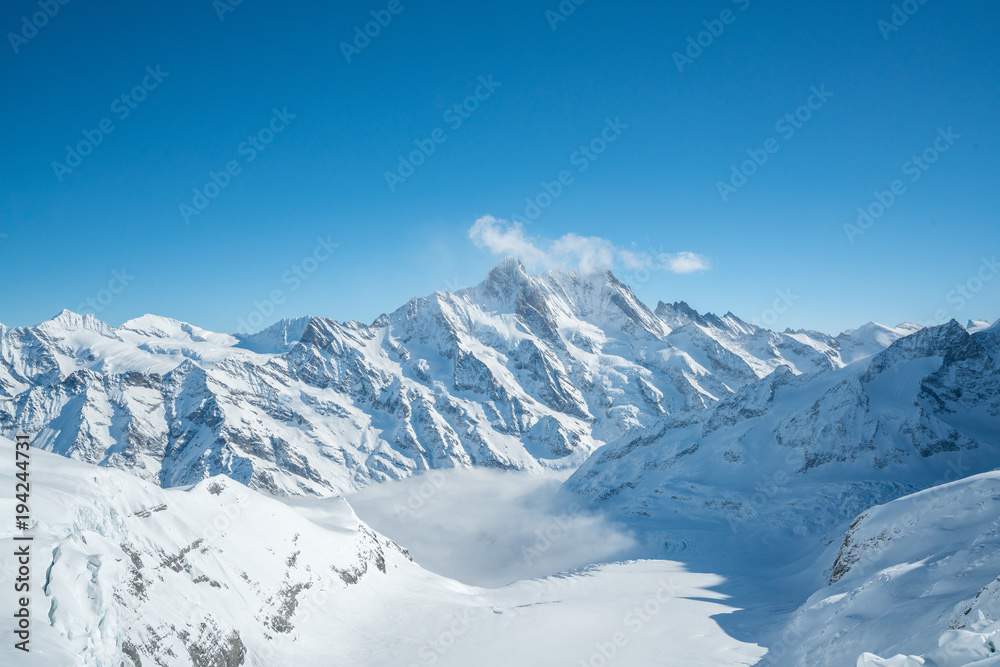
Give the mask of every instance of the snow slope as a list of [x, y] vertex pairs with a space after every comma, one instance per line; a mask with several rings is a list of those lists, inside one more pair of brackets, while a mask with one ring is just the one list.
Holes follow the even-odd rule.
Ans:
[[[33, 528], [32, 653], [22, 656], [6, 641], [0, 651], [0, 663], [62, 667], [135, 667], [139, 665], [214, 667], [345, 664], [384, 667], [403, 665], [624, 665], [655, 664], [683, 667], [752, 663], [764, 650], [726, 635], [711, 617], [734, 610], [714, 588], [721, 577], [689, 572], [675, 562], [634, 561], [524, 581], [496, 589], [474, 588], [423, 570], [399, 546], [365, 526], [343, 499], [296, 499], [291, 505], [219, 476], [190, 487], [163, 489], [121, 471], [96, 467], [35, 450], [31, 466]], [[0, 486], [13, 487], [12, 443], [0, 437]], [[2, 578], [12, 573], [12, 529], [0, 528]], [[13, 500], [0, 499], [0, 513], [13, 514]]]
[[780, 369], [705, 412], [665, 417], [644, 432], [627, 436], [599, 450], [565, 483], [568, 489], [597, 506], [634, 517], [650, 517], [672, 524], [707, 522], [742, 529], [798, 535], [822, 532], [874, 505], [935, 484], [993, 468], [1000, 459], [1000, 339], [995, 329], [971, 335], [955, 321], [904, 337], [867, 361], [830, 372], [801, 377]]
[[966, 329], [971, 333], [976, 333], [988, 329], [992, 326], [990, 322], [986, 320], [975, 320], [969, 319], [966, 325]]
[[917, 667], [921, 665], [945, 667], [1000, 665], [1000, 472], [989, 472], [935, 487], [872, 508], [859, 515], [841, 539], [832, 543], [814, 567], [826, 581], [795, 613], [762, 665], [788, 665], [882, 667]]
[[[328, 650], [329, 642], [357, 642], [359, 627], [348, 629], [324, 622], [318, 613], [362, 619], [379, 613], [378, 602], [420, 606], [399, 589], [407, 588], [415, 599], [425, 590], [448, 592], [449, 588], [411, 562], [403, 550], [363, 525], [344, 501], [331, 498], [323, 526], [274, 500], [223, 477], [209, 479], [190, 489], [164, 490], [125, 473], [35, 452], [32, 463], [35, 590], [32, 598], [38, 665], [117, 665], [125, 656], [128, 664], [200, 665], [291, 664], [292, 657], [315, 658]], [[3, 488], [13, 488], [11, 442], [3, 440]], [[323, 603], [320, 608], [302, 608], [307, 593]], [[11, 528], [3, 530], [4, 551], [12, 554]], [[13, 513], [13, 502], [5, 498], [1, 503], [8, 516]]]

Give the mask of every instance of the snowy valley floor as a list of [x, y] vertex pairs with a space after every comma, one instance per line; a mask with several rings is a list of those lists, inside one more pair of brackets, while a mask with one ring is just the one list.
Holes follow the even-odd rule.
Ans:
[[713, 535], [689, 534], [668, 538], [639, 526], [626, 527], [574, 506], [572, 499], [559, 492], [560, 477], [472, 470], [435, 471], [417, 478], [374, 486], [348, 498], [362, 520], [407, 548], [418, 563], [435, 573], [486, 589], [492, 612], [487, 615], [454, 619], [417, 656], [402, 664], [467, 665], [473, 663], [492, 665], [556, 665], [596, 667], [607, 665], [719, 666], [756, 664], [767, 651], [758, 642], [803, 600], [792, 585], [778, 586], [769, 566], [774, 555], [756, 556]]

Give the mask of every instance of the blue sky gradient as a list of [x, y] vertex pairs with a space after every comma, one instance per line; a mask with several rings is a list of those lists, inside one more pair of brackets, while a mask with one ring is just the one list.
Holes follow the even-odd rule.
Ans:
[[[483, 214], [521, 222], [523, 235], [540, 248], [568, 234], [601, 237], [620, 249], [655, 257], [689, 250], [708, 259], [711, 269], [684, 274], [615, 267], [645, 301], [684, 299], [701, 310], [728, 311], [772, 325], [840, 330], [872, 319], [887, 322], [1000, 317], [1000, 193], [996, 155], [1000, 154], [1000, 48], [994, 33], [1000, 9], [993, 1], [766, 3], [750, 0], [674, 3], [591, 0], [504, 3], [306, 2], [277, 5], [256, 0], [183, 0], [161, 3], [11, 0], [1, 9], [4, 149], [0, 170], [0, 250], [6, 281], [0, 297], [0, 323], [33, 324], [65, 308], [91, 311], [113, 324], [149, 311], [230, 332], [305, 313], [368, 321], [413, 296], [477, 283], [499, 258], [470, 240], [468, 230]], [[597, 152], [581, 153], [611, 122], [624, 127]], [[546, 195], [565, 176], [556, 197]]]

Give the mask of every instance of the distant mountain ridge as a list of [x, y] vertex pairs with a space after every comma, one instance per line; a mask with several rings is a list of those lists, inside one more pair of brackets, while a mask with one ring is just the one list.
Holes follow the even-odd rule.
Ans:
[[904, 336], [867, 360], [830, 372], [798, 376], [783, 368], [735, 393], [708, 410], [682, 416], [666, 416], [641, 433], [630, 434], [598, 451], [566, 482], [568, 488], [593, 503], [629, 516], [655, 517], [661, 521], [702, 521], [752, 526], [758, 534], [772, 529], [797, 534], [822, 532], [872, 506], [913, 491], [995, 468], [1000, 457], [1000, 328], [995, 326], [972, 333], [954, 321]]
[[0, 428], [6, 435], [22, 429], [35, 434], [38, 446], [91, 463], [126, 469], [166, 487], [187, 484], [221, 473], [250, 486], [281, 494], [334, 494], [376, 481], [401, 478], [425, 469], [467, 466], [525, 469], [578, 465], [597, 447], [659, 420], [706, 410], [780, 368], [805, 376], [838, 369], [909, 332], [877, 325], [832, 337], [814, 333], [776, 332], [749, 324], [734, 315], [701, 314], [681, 302], [650, 309], [610, 272], [592, 275], [560, 272], [531, 276], [519, 262], [509, 259], [499, 265], [476, 287], [417, 298], [369, 324], [310, 317], [281, 321], [253, 335], [221, 334], [161, 316], [146, 315], [113, 327], [93, 317], [66, 311], [34, 327], [0, 328]]

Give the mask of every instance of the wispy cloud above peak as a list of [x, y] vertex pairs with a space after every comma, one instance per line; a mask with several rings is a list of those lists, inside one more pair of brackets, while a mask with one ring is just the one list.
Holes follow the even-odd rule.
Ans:
[[537, 247], [526, 237], [520, 223], [508, 223], [497, 219], [491, 216], [482, 216], [475, 221], [468, 231], [469, 237], [477, 247], [486, 249], [495, 255], [510, 257], [517, 257], [527, 264], [533, 265], [545, 262], [546, 258], [545, 253]]
[[667, 269], [673, 273], [682, 274], [694, 273], [710, 269], [711, 265], [708, 259], [696, 253], [689, 251], [682, 251], [671, 254], [663, 254], [660, 258], [665, 264]]
[[585, 236], [569, 233], [555, 239], [531, 238], [526, 235], [521, 223], [509, 221], [487, 215], [478, 218], [468, 230], [468, 236], [475, 245], [497, 256], [518, 258], [530, 268], [537, 270], [574, 270], [584, 273], [590, 273], [611, 270], [617, 267], [630, 271], [647, 270], [664, 270], [678, 274], [687, 274], [708, 270], [712, 266], [706, 258], [692, 251], [653, 254], [620, 247], [608, 240], [597, 236]]

